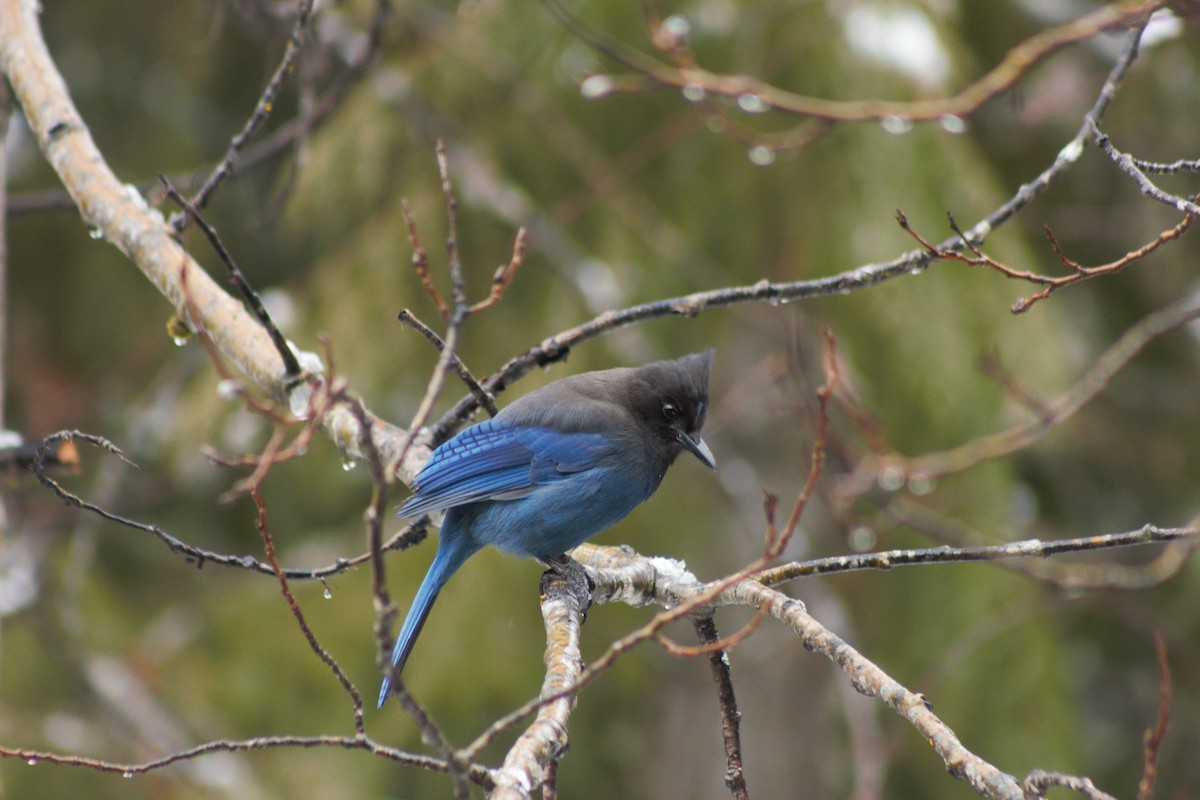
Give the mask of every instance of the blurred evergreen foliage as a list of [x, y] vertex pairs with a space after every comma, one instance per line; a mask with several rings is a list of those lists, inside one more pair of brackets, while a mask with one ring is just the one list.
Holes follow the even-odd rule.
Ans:
[[[374, 69], [299, 148], [229, 180], [207, 212], [250, 280], [286, 307], [284, 332], [307, 350], [327, 334], [337, 371], [384, 417], [406, 424], [437, 355], [394, 317], [405, 306], [432, 324], [437, 318], [412, 271], [400, 200], [406, 196], [443, 287], [445, 216], [432, 149], [444, 138], [460, 198], [459, 247], [473, 296], [483, 296], [519, 225], [531, 228], [531, 252], [501, 305], [467, 323], [460, 354], [480, 376], [542, 339], [611, 308], [730, 285], [815, 278], [894, 257], [916, 245], [893, 221], [897, 207], [931, 240], [947, 236], [945, 211], [972, 225], [1046, 167], [1079, 126], [1113, 60], [1120, 37], [1104, 36], [1056, 54], [952, 135], [931, 124], [892, 136], [875, 123], [848, 125], [761, 168], [676, 92], [663, 90], [585, 100], [578, 82], [614, 66], [561, 28], [539, 3], [397, 3]], [[567, 363], [524, 379], [515, 393], [569, 373], [717, 348], [709, 438], [722, 471], [678, 466], [655, 498], [600, 540], [682, 559], [702, 578], [726, 573], [754, 557], [762, 544], [761, 490], [790, 498], [803, 482], [811, 439], [801, 412], [820, 380], [818, 326], [834, 329], [853, 383], [895, 449], [911, 455], [951, 446], [1026, 417], [980, 363], [990, 356], [1043, 399], [1065, 389], [1135, 319], [1192, 289], [1199, 242], [1188, 238], [1120, 275], [1071, 287], [1017, 318], [1007, 308], [1031, 288], [953, 263], [851, 295], [783, 306], [756, 305], [650, 322], [576, 349]], [[146, 536], [86, 517], [26, 481], [3, 487], [10, 521], [3, 547], [34, 555], [37, 597], [2, 620], [0, 742], [137, 762], [213, 738], [353, 732], [346, 697], [304, 642], [272, 578], [210, 565], [198, 571]], [[906, 685], [925, 693], [970, 749], [1017, 776], [1034, 767], [1086, 774], [1115, 795], [1132, 796], [1141, 768], [1141, 731], [1153, 722], [1159, 692], [1152, 631], [1164, 631], [1176, 678], [1158, 797], [1183, 799], [1200, 787], [1200, 685], [1199, 568], [1193, 563], [1176, 579], [1147, 592], [1065, 594], [993, 565], [961, 565], [809, 579], [790, 587], [827, 624]], [[34, 438], [65, 427], [96, 432], [120, 444], [141, 470], [89, 452], [74, 491], [214, 551], [261, 554], [250, 502], [216, 503], [235, 476], [208, 463], [199, 446], [253, 453], [268, 433], [262, 423], [215, 394], [218, 378], [195, 343], [177, 349], [163, 328], [171, 309], [113, 248], [90, 239], [73, 210], [12, 217], [7, 426]], [[214, 163], [247, 116], [286, 42], [287, 26], [256, 19], [252, 0], [49, 0], [41, 16], [48, 43], [95, 138], [121, 179], [151, 186], [158, 172], [180, 177]], [[1061, 537], [1185, 523], [1200, 505], [1197, 340], [1180, 331], [1154, 344], [1078, 417], [1020, 455], [945, 481], [920, 502], [970, 525], [986, 542]], [[659, 8], [688, 18], [700, 63], [818, 96], [908, 98], [952, 93], [1048, 22], [1023, 3], [807, 3], [698, 0]], [[844, 690], [844, 677], [769, 622], [731, 655], [743, 717], [747, 779], [754, 797], [848, 797], [858, 774], [847, 715], [885, 763], [881, 797], [972, 797], [907, 724], [877, 703]], [[727, 797], [716, 704], [706, 665], [643, 646], [582, 694], [559, 775], [561, 797]], [[538, 691], [544, 638], [536, 603], [538, 567], [489, 552], [473, 559], [443, 595], [405, 679], [456, 744]], [[446, 797], [446, 778], [336, 749], [285, 750], [210, 757], [134, 779], [62, 767], [0, 762], [0, 797]], [[1040, 231], [1048, 223], [1070, 255], [1085, 263], [1109, 261], [1177, 222], [1092, 148], [1066, 178], [987, 242], [992, 256], [1039, 271], [1060, 270]], [[275, 468], [264, 488], [283, 563], [313, 567], [363, 551], [368, 477], [318, 440], [304, 459]], [[1149, 159], [1195, 157], [1198, 42], [1193, 30], [1147, 49], [1104, 123], [1116, 143]], [[368, 697], [376, 685], [369, 574], [358, 569], [321, 584], [293, 585], [315, 633]], [[843, 30], [848, 7], [903, 7], [933, 23], [949, 70], [929, 86], [850, 48]], [[95, 696], [83, 673], [102, 668], [143, 682], [171, 735], [148, 741]], [[14, 121], [8, 153], [11, 197], [57, 187], [26, 131]], [[810, 508], [792, 557], [848, 552], [850, 532], [823, 500]], [[640, 3], [573, 4], [588, 21], [624, 42], [650, 49]], [[584, 629], [586, 658], [649, 616], [647, 609], [594, 608]], [[433, 552], [431, 542], [388, 560], [394, 598], [406, 604]], [[854, 509], [882, 548], [933, 544], [866, 505]], [[374, 735], [404, 748], [423, 748], [413, 723], [392, 708], [367, 714]], [[317, 24], [366, 28], [373, 2], [345, 0], [321, 11]], [[861, 445], [840, 417], [827, 485]], [[291, 118], [300, 101], [291, 83], [267, 129]], [[194, 230], [186, 243], [216, 273], [221, 267]], [[780, 129], [790, 120], [746, 115], [746, 121]], [[729, 632], [743, 617], [732, 611], [717, 620]], [[450, 382], [441, 409], [462, 391]]]

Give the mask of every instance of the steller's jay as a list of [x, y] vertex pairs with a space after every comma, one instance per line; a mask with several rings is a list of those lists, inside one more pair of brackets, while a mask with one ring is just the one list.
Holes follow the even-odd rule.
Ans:
[[437, 552], [403, 623], [392, 654], [391, 673], [383, 682], [378, 702], [381, 708], [389, 696], [392, 678], [400, 674], [440, 589], [465, 560], [486, 545], [552, 565], [561, 561], [565, 553], [623, 518], [657, 489], [669, 465], [685, 449], [713, 469], [716, 461], [699, 434], [706, 417], [709, 374], [713, 350], [673, 360], [587, 373], [558, 380], [517, 399], [490, 420], [470, 427], [437, 448], [413, 481], [414, 494], [397, 511], [401, 518], [449, 508], [442, 524]]

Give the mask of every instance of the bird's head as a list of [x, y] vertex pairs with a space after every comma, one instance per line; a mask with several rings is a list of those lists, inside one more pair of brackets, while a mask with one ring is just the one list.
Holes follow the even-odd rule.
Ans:
[[652, 434], [670, 461], [683, 450], [690, 452], [706, 465], [715, 469], [715, 460], [711, 451], [700, 435], [707, 414], [709, 374], [714, 351], [710, 349], [702, 353], [688, 355], [676, 360], [656, 362], [636, 369], [638, 389], [634, 398], [634, 410], [639, 420]]

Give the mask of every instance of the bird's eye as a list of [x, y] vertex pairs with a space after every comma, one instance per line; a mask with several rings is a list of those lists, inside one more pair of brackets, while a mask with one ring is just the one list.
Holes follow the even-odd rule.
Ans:
[[662, 410], [665, 417], [669, 420], [675, 420], [679, 415], [679, 409], [672, 403], [668, 402], [663, 404]]

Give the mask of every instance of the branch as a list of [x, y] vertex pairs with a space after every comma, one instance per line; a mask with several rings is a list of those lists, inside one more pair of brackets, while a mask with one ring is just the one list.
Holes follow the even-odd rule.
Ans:
[[1163, 528], [1148, 524], [1134, 531], [1047, 541], [1032, 539], [997, 545], [907, 549], [822, 558], [792, 563], [761, 572], [755, 579], [769, 586], [774, 586], [800, 577], [865, 570], [888, 570], [901, 566], [988, 561], [1017, 558], [1043, 559], [1060, 554], [1106, 550], [1151, 544], [1184, 541], [1200, 543], [1200, 521], [1196, 526], [1177, 528]]
[[[741, 713], [738, 708], [728, 656], [725, 647], [710, 650], [707, 655], [710, 668], [717, 690], [718, 704], [721, 712], [722, 736], [726, 758], [725, 782], [734, 800], [750, 800], [743, 770], [740, 730]], [[710, 616], [697, 618], [693, 621], [698, 637], [703, 645], [712, 646], [720, 641], [714, 619]]]
[[[824, 278], [792, 282], [774, 282], [764, 279], [752, 285], [719, 289], [651, 302], [616, 311], [607, 311], [585, 323], [546, 338], [539, 344], [512, 358], [481, 385], [494, 396], [532, 370], [565, 359], [572, 347], [622, 328], [650, 319], [674, 315], [695, 316], [707, 310], [757, 302], [775, 305], [860, 291], [899, 277], [920, 273], [936, 260], [925, 247], [901, 255], [890, 261], [871, 263]], [[1091, 125], [1103, 117], [1138, 55], [1141, 28], [1132, 32], [1077, 133], [1059, 152], [1052, 164], [1030, 181], [1021, 185], [1014, 195], [961, 235], [949, 238], [935, 247], [939, 250], [962, 250], [965, 241], [980, 245], [992, 231], [1004, 224], [1045, 191], [1078, 160], [1090, 135]], [[439, 444], [478, 407], [473, 397], [464, 397], [441, 418], [431, 431], [431, 441]]]
[[1038, 770], [1034, 770], [1025, 779], [1023, 783], [1024, 793], [1023, 800], [1042, 800], [1046, 790], [1052, 787], [1063, 787], [1079, 793], [1090, 800], [1116, 800], [1116, 798], [1096, 788], [1091, 780], [1085, 777], [1074, 776], [1061, 773]]
[[[545, 661], [547, 671], [540, 694], [542, 703], [535, 720], [521, 735], [507, 753], [503, 764], [495, 773], [496, 788], [490, 800], [509, 800], [515, 798], [527, 798], [536, 787], [544, 782], [548, 768], [566, 753], [568, 720], [575, 703], [575, 694], [571, 690], [577, 683], [584, 666], [580, 647], [580, 626], [590, 601], [587, 576], [578, 564], [569, 561], [563, 572], [548, 569], [542, 580], [542, 612], [547, 634]], [[478, 752], [474, 745], [466, 752]]]
[[[1157, 186], [1138, 166], [1139, 162], [1130, 155], [1122, 152], [1113, 146], [1109, 137], [1101, 132], [1094, 122], [1091, 127], [1091, 132], [1095, 142], [1117, 165], [1121, 170], [1135, 180], [1142, 194], [1192, 216], [1200, 215], [1200, 204], [1186, 198], [1169, 193]], [[1166, 165], [1165, 172], [1172, 172], [1171, 165]]]
[[229, 280], [237, 289], [259, 323], [267, 332], [284, 365], [285, 373], [289, 381], [294, 383], [301, 378], [303, 370], [287, 341], [262, 302], [261, 297], [248, 282], [213, 226], [204, 219], [196, 205], [184, 198], [165, 176], [159, 175], [169, 197], [183, 209], [185, 218], [195, 221], [226, 268]]
[[992, 434], [980, 437], [948, 450], [908, 458], [894, 454], [870, 455], [838, 487], [839, 494], [846, 499], [862, 496], [880, 486], [898, 488], [913, 480], [927, 483], [940, 477], [965, 471], [985, 461], [1010, 455], [1028, 447], [1065, 422], [1108, 386], [1111, 380], [1151, 341], [1200, 317], [1200, 291], [1194, 293], [1146, 316], [1131, 327], [1103, 353], [1080, 379], [1065, 391], [1045, 404], [1044, 413], [1035, 419]]
[[[197, 210], [205, 207], [218, 186], [232, 171], [237, 158], [248, 141], [262, 126], [273, 109], [275, 99], [286, 80], [294, 70], [314, 9], [314, 0], [297, 0], [293, 27], [284, 54], [258, 100], [252, 113], [240, 131], [233, 138], [224, 156], [189, 202], [183, 205]], [[189, 217], [196, 218], [195, 212], [175, 219], [174, 226], [177, 232], [182, 232]]]
[[1155, 631], [1155, 646], [1159, 667], [1159, 681], [1160, 701], [1154, 727], [1145, 731], [1143, 738], [1143, 773], [1138, 785], [1137, 800], [1151, 800], [1158, 773], [1158, 758], [1168, 727], [1170, 707], [1173, 693], [1171, 671], [1165, 642], [1161, 632]]
[[[1033, 67], [1058, 49], [1092, 37], [1106, 30], [1136, 23], [1143, 25], [1151, 13], [1165, 4], [1159, 0], [1130, 0], [1106, 5], [1072, 22], [1034, 35], [1009, 51], [1001, 62], [988, 73], [952, 97], [917, 101], [856, 100], [844, 101], [817, 98], [786, 91], [751, 76], [714, 74], [696, 65], [689, 55], [668, 44], [663, 48], [678, 57], [675, 66], [650, 57], [596, 30], [571, 13], [557, 0], [543, 0], [543, 4], [562, 25], [587, 44], [655, 84], [737, 99], [754, 98], [754, 110], [772, 110], [834, 122], [854, 122], [892, 118], [908, 121], [942, 120], [949, 117], [965, 118], [971, 116], [990, 100], [1010, 88]], [[622, 88], [646, 88], [643, 82], [632, 83], [610, 79], [604, 86], [608, 91], [593, 90], [587, 96], [597, 97]]]
[[[805, 650], [822, 654], [844, 672], [854, 689], [865, 695], [878, 698], [910, 722], [942, 758], [952, 777], [967, 780], [982, 796], [1007, 800], [1024, 800], [1018, 781], [965, 748], [951, 729], [933, 713], [924, 696], [907, 689], [808, 614], [803, 603], [765, 585], [754, 578], [746, 578], [726, 587], [710, 601], [715, 605], [741, 605], [763, 610], [799, 635]], [[701, 584], [690, 573], [676, 565], [663, 569], [664, 560], [643, 558], [624, 549], [585, 545], [573, 551], [573, 556], [589, 568], [589, 574], [597, 584], [596, 597], [616, 598], [637, 605], [653, 602], [671, 607], [706, 593], [711, 584]]]
[[1196, 217], [1188, 213], [1177, 225], [1160, 233], [1156, 238], [1113, 261], [1092, 267], [1083, 266], [1067, 256], [1048, 226], [1043, 229], [1052, 249], [1061, 263], [1072, 271], [1067, 275], [1055, 277], [1010, 267], [983, 253], [981, 249], [962, 234], [952, 214], [947, 214], [951, 227], [963, 242], [963, 250], [944, 250], [928, 241], [911, 227], [904, 212], [897, 210], [897, 220], [902, 229], [924, 246], [929, 253], [938, 259], [957, 261], [972, 266], [983, 266], [993, 269], [1008, 278], [1045, 286], [1041, 291], [1017, 301], [1011, 309], [1014, 314], [1024, 313], [1038, 302], [1046, 299], [1055, 291], [1070, 284], [1104, 275], [1116, 274], [1128, 266], [1143, 259], [1169, 242], [1179, 239], [1191, 226]]
[[[1058, 552], [1078, 552], [1137, 544], [1136, 536], [1149, 534], [1151, 539], [1168, 542], [1158, 555], [1146, 562], [1134, 564], [1117, 561], [1098, 562], [1094, 560], [1064, 562], [1050, 559], [1007, 559], [1001, 562], [1002, 566], [1059, 589], [1072, 592], [1088, 590], [1138, 591], [1162, 584], [1179, 573], [1200, 546], [1200, 530], [1200, 517], [1195, 517], [1181, 528], [1167, 529], [1149, 526], [1128, 534], [1113, 534], [1054, 541]], [[959, 521], [949, 519], [904, 497], [894, 495], [884, 508], [885, 512], [899, 523], [926, 534], [952, 548], [966, 547], [968, 542], [983, 541], [983, 535], [970, 532]], [[1078, 544], [1078, 549], [1069, 550], [1070, 543]]]
[[[185, 274], [189, 292], [201, 316], [195, 323], [209, 332], [217, 349], [257, 386], [286, 401], [288, 408], [306, 408], [310, 388], [304, 384], [290, 389], [285, 367], [265, 331], [240, 302], [221, 289], [173, 238], [160, 213], [150, 208], [138, 190], [118, 180], [97, 148], [46, 48], [38, 23], [36, 0], [0, 0], [0, 66], [14, 91], [36, 140], [80, 211], [85, 225], [128, 257], [181, 314], [186, 302], [179, 275]], [[323, 422], [327, 434], [349, 458], [359, 458], [357, 419], [342, 402], [330, 409]], [[376, 445], [390, 462], [399, 451], [402, 434], [397, 428], [373, 417]], [[417, 447], [403, 465], [403, 476], [413, 474], [426, 450]]]
[[[439, 759], [412, 753], [383, 745], [367, 736], [270, 736], [236, 740], [215, 740], [156, 759], [143, 762], [121, 762], [29, 749], [0, 746], [0, 758], [19, 759], [31, 766], [42, 764], [81, 767], [95, 771], [119, 774], [128, 777], [155, 771], [167, 766], [216, 752], [239, 752], [263, 750], [283, 747], [294, 748], [332, 747], [349, 750], [361, 750], [406, 765], [444, 773], [448, 771], [448, 765]], [[470, 776], [472, 781], [486, 788], [492, 785], [491, 773], [482, 767], [475, 767]]]

